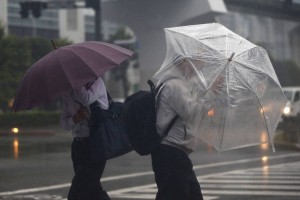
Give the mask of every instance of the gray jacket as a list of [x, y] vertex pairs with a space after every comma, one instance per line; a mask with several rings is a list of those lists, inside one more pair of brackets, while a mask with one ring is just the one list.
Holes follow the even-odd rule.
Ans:
[[180, 149], [184, 151], [188, 154], [195, 150], [197, 143], [197, 138], [196, 134], [199, 123], [203, 115], [203, 102], [199, 100], [192, 96], [187, 84], [187, 83], [178, 78], [173, 78], [170, 80], [166, 81], [165, 85], [162, 88], [156, 102], [157, 120], [156, 125], [158, 133], [162, 135], [163, 131], [167, 128], [173, 118], [177, 115], [179, 116], [172, 128], [170, 130], [167, 136], [162, 139], [162, 144], [166, 144]]

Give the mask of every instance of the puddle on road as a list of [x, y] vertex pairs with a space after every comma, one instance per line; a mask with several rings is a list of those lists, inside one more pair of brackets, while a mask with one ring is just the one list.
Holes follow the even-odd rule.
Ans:
[[60, 152], [69, 151], [72, 140], [71, 136], [65, 135], [59, 135], [35, 136], [13, 135], [9, 135], [5, 136], [0, 136], [0, 158], [16, 159], [15, 160], [25, 157], [29, 155], [44, 154], [42, 153]]

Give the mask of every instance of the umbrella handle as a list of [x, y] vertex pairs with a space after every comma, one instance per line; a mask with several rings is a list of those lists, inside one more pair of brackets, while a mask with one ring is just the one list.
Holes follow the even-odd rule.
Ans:
[[55, 40], [51, 40], [52, 44], [54, 49], [57, 49], [57, 47], [54, 41]]

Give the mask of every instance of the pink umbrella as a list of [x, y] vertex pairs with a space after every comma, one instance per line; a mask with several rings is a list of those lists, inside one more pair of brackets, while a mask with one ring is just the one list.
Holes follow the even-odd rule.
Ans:
[[102, 75], [107, 71], [117, 66], [124, 61], [130, 58], [133, 54], [133, 52], [116, 45], [102, 42], [89, 41], [85, 42], [61, 47], [54, 50], [39, 60], [28, 69], [24, 76], [19, 88], [13, 104], [12, 111], [29, 110], [43, 103], [48, 102], [57, 98], [68, 92], [81, 87], [91, 81]]

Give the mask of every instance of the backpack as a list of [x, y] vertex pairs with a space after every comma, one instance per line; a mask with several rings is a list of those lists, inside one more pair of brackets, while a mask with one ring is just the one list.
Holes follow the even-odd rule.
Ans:
[[[124, 115], [123, 115], [129, 139], [134, 150], [141, 156], [148, 155], [152, 152], [158, 147], [160, 143], [162, 138], [158, 134], [156, 128], [156, 95], [158, 94], [157, 98], [159, 98], [160, 88], [163, 87], [162, 82], [159, 86], [155, 87], [154, 83], [150, 80], [147, 81], [150, 86], [150, 91], [140, 91], [131, 95], [127, 97], [124, 103]], [[166, 136], [178, 117], [178, 115], [172, 119], [172, 121], [162, 135]]]

